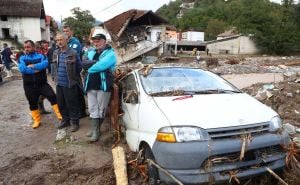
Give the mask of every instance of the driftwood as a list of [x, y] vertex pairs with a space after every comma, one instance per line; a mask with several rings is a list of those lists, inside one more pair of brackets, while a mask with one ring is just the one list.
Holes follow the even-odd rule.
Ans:
[[127, 169], [127, 165], [126, 161], [125, 152], [123, 148], [119, 146], [118, 146], [114, 148], [113, 147], [112, 152], [113, 158], [114, 170], [116, 178], [116, 184], [119, 185], [128, 185]]

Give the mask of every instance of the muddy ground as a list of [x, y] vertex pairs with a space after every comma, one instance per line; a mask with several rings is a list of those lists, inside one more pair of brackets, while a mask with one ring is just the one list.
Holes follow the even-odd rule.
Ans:
[[[114, 139], [108, 118], [102, 127], [101, 134], [101, 138], [96, 144], [90, 144], [85, 136], [89, 128], [89, 118], [84, 118], [80, 120], [80, 130], [75, 133], [68, 132], [68, 137], [61, 141], [55, 141], [57, 131], [54, 125], [57, 121], [53, 113], [42, 116], [42, 126], [34, 131], [31, 127], [31, 119], [29, 112], [28, 104], [23, 91], [21, 78], [15, 73], [16, 76], [11, 79], [5, 79], [4, 83], [0, 85], [0, 185], [11, 185], [20, 184], [37, 185], [44, 184], [48, 185], [61, 184], [96, 184], [115, 185], [115, 178], [112, 163], [111, 147]], [[281, 82], [276, 84], [272, 92], [274, 96], [262, 102], [270, 106], [279, 113], [285, 123], [290, 123], [294, 125], [300, 126], [300, 96], [299, 92], [300, 88], [300, 83], [293, 83]], [[220, 66], [210, 69], [221, 74], [236, 74], [273, 72], [282, 73], [300, 66], [287, 67], [288, 69], [279, 68], [278, 65], [290, 63], [299, 59], [276, 57], [278, 58], [268, 57], [251, 57], [249, 58], [238, 58], [239, 64], [232, 65], [225, 62], [231, 59], [224, 58], [220, 59]], [[128, 166], [129, 170], [129, 178], [130, 184], [136, 185], [145, 184], [143, 178], [137, 169], [132, 166]], [[255, 96], [259, 88], [262, 88], [264, 84], [256, 84], [243, 90], [251, 95]], [[299, 184], [296, 178], [298, 174], [286, 173], [286, 181], [290, 184]], [[266, 176], [266, 180], [258, 182], [256, 178], [246, 183], [248, 184], [270, 184], [273, 180]], [[182, 63], [197, 66], [192, 60], [192, 58], [188, 58]], [[127, 152], [127, 156], [128, 160], [136, 158], [134, 153]], [[165, 65], [178, 65], [178, 62], [169, 62]], [[46, 106], [48, 110], [52, 109], [46, 100]], [[271, 61], [275, 61], [274, 66], [270, 65]], [[122, 146], [126, 146], [125, 142], [121, 142]], [[202, 62], [200, 66], [206, 66]]]

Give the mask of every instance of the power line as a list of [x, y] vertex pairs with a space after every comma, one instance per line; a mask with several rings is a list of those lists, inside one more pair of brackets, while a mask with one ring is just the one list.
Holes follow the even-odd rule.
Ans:
[[120, 0], [114, 3], [115, 4], [110, 5], [107, 7], [106, 7], [95, 13], [94, 14], [94, 15], [102, 12], [114, 6], [122, 1], [123, 0]]

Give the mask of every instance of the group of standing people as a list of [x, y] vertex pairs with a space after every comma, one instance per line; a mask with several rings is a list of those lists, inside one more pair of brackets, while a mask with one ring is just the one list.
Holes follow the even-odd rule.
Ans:
[[[50, 102], [59, 122], [57, 128], [62, 128], [71, 126], [70, 130], [73, 132], [78, 131], [80, 118], [86, 116], [85, 107], [86, 109], [84, 94], [87, 94], [88, 108], [90, 117], [91, 127], [90, 131], [87, 135], [93, 143], [99, 139], [100, 127], [105, 117], [105, 113], [107, 109], [110, 98], [110, 92], [112, 87], [116, 62], [116, 56], [113, 48], [106, 43], [106, 35], [102, 34], [97, 34], [91, 38], [93, 48], [88, 50], [82, 60], [80, 56], [81, 50], [81, 46], [79, 40], [73, 36], [72, 28], [64, 25], [63, 32], [57, 34], [55, 39], [57, 48], [53, 53], [52, 58], [49, 64], [49, 55], [48, 57], [35, 51], [35, 43], [30, 40], [24, 41], [24, 48], [25, 54], [20, 57], [19, 69], [23, 77], [23, 85], [26, 97], [29, 103], [29, 106], [34, 123], [31, 127], [36, 128], [40, 127], [41, 119], [40, 112], [38, 108], [38, 100], [40, 96], [43, 96], [50, 101]], [[56, 95], [47, 81], [46, 70], [50, 63], [51, 75], [56, 85]], [[82, 68], [86, 70], [88, 74], [83, 81], [80, 75]]]

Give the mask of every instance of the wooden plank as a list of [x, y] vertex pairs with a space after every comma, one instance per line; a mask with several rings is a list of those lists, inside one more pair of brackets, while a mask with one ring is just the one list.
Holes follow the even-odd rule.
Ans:
[[124, 150], [122, 147], [118, 146], [114, 148], [113, 147], [112, 152], [113, 158], [114, 170], [116, 178], [116, 185], [128, 185], [127, 168], [127, 164]]

